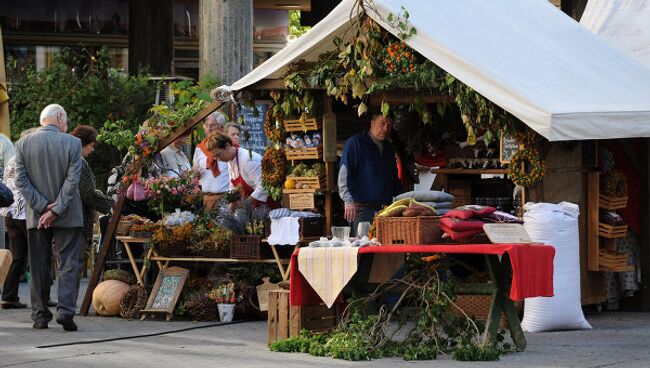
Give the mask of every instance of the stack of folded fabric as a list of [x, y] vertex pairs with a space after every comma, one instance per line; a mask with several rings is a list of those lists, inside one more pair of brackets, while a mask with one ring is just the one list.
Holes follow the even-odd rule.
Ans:
[[294, 211], [287, 208], [279, 208], [273, 210], [269, 212], [269, 218], [273, 220], [274, 219], [279, 219], [285, 217], [301, 217], [306, 218], [319, 217], [323, 217], [320, 214], [306, 211]]
[[395, 201], [406, 198], [410, 198], [435, 209], [437, 215], [443, 215], [452, 209], [452, 203], [454, 199], [454, 196], [448, 193], [440, 191], [411, 191], [399, 195], [394, 199]]
[[471, 240], [478, 235], [483, 233], [483, 225], [488, 217], [495, 212], [495, 208], [487, 206], [471, 205], [466, 205], [454, 209], [447, 212], [440, 220], [440, 227], [443, 232], [455, 242], [466, 242]]

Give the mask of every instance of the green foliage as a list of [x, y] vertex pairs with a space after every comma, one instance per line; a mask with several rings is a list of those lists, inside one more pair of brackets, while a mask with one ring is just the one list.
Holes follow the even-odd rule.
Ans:
[[109, 67], [109, 56], [107, 48], [103, 48], [95, 54], [91, 54], [85, 48], [78, 52], [65, 48], [60, 55], [54, 58], [50, 67], [38, 72], [31, 67], [19, 67], [9, 59], [9, 64], [14, 66], [14, 82], [11, 86], [11, 137], [16, 140], [23, 130], [38, 126], [40, 113], [45, 106], [52, 103], [57, 103], [63, 106], [68, 114], [70, 131], [79, 124], [91, 125], [99, 130], [108, 121], [117, 125], [109, 128], [117, 133], [114, 139], [118, 148], [108, 145], [99, 145], [94, 154], [89, 157], [89, 162], [97, 178], [97, 185], [101, 188], [105, 187], [108, 174], [111, 168], [120, 163], [124, 148], [140, 123], [146, 119], [147, 111], [153, 103], [156, 86], [148, 81], [148, 75], [131, 76]]
[[[439, 353], [451, 353], [455, 360], [487, 361], [498, 360], [501, 355], [512, 350], [511, 345], [503, 343], [503, 332], [498, 333], [496, 345], [487, 345], [482, 342], [477, 323], [465, 315], [458, 316], [451, 311], [458, 283], [447, 273], [445, 266], [448, 261], [444, 258], [436, 262], [426, 263], [412, 257], [407, 262], [409, 268], [416, 268], [401, 279], [391, 281], [380, 286], [368, 296], [351, 300], [339, 325], [330, 334], [310, 335], [309, 331], [302, 331], [300, 336], [277, 342], [271, 345], [271, 351], [296, 352], [307, 352], [313, 355], [354, 361], [375, 359], [385, 357], [401, 357], [406, 360], [426, 360], [435, 359]], [[388, 304], [386, 300], [398, 300]], [[403, 336], [399, 341], [395, 336]]]
[[300, 24], [301, 14], [300, 10], [289, 10], [289, 35], [293, 36], [298, 37], [302, 35], [308, 31], [311, 27], [307, 26], [303, 26]]

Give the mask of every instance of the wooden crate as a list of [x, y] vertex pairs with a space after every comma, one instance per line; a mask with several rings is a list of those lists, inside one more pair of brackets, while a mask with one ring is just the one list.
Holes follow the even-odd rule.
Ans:
[[627, 225], [618, 226], [614, 226], [600, 222], [598, 225], [599, 227], [599, 236], [602, 237], [611, 239], [615, 238], [619, 238], [626, 237], [627, 233]]
[[299, 119], [293, 120], [286, 120], [283, 122], [285, 131], [288, 132], [304, 132], [308, 131], [319, 130], [321, 126], [320, 122], [314, 118], [310, 118], [303, 121]]
[[285, 153], [287, 160], [301, 160], [322, 159], [322, 145], [316, 147], [305, 148], [293, 149], [285, 148]]
[[291, 337], [299, 336], [301, 330], [306, 329], [315, 333], [322, 333], [330, 331], [336, 326], [340, 313], [340, 308], [337, 304], [331, 308], [327, 308], [324, 304], [307, 306], [289, 306], [289, 290], [269, 290], [268, 311], [268, 344]]
[[292, 176], [288, 176], [286, 180], [294, 180], [298, 186], [298, 184], [308, 184], [310, 189], [326, 189], [326, 176], [323, 172], [318, 176], [314, 177]]
[[425, 217], [379, 217], [377, 220], [377, 239], [383, 245], [412, 245], [433, 244], [439, 241], [442, 235], [439, 225], [439, 217], [435, 216], [429, 216]]
[[[325, 217], [300, 217], [299, 220], [299, 229], [300, 239], [316, 237], [320, 237], [325, 235]], [[269, 237], [271, 232], [270, 223], [272, 222], [269, 220], [265, 222], [265, 237]]]
[[608, 210], [613, 210], [626, 208], [627, 206], [628, 197], [613, 197], [605, 195], [601, 193], [599, 196], [599, 207]]
[[456, 207], [464, 205], [472, 204], [472, 182], [468, 180], [449, 180], [448, 186], [448, 190], [450, 194], [454, 196], [453, 207]]

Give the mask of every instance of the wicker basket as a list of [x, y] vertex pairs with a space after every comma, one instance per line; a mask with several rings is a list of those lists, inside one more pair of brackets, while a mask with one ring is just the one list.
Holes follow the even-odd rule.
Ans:
[[[492, 295], [466, 294], [457, 295], [455, 302], [456, 306], [451, 306], [453, 313], [460, 318], [464, 314], [458, 309], [460, 308], [468, 316], [480, 321], [487, 321], [492, 299]], [[515, 302], [515, 308], [519, 316], [523, 313], [523, 302]], [[504, 328], [508, 328], [507, 320], [503, 314], [500, 320], [500, 327]]]
[[231, 241], [230, 250], [230, 258], [235, 259], [260, 259], [261, 253], [261, 237], [257, 235], [237, 235], [232, 237]]
[[208, 301], [204, 302], [198, 301], [188, 301], [185, 305], [188, 312], [190, 318], [194, 321], [200, 322], [209, 321], [214, 321], [218, 320], [217, 307], [214, 301]]
[[377, 219], [377, 239], [383, 245], [410, 245], [433, 244], [439, 241], [442, 234], [439, 225], [439, 217], [428, 216], [426, 217], [381, 217]]
[[164, 257], [169, 257], [185, 255], [189, 254], [189, 246], [188, 242], [184, 241], [185, 242], [179, 242], [171, 244], [159, 245], [161, 244], [154, 244], [154, 248], [157, 255]]
[[132, 221], [126, 220], [128, 221], [120, 221], [117, 226], [116, 231], [116, 235], [125, 236], [129, 235], [130, 229], [135, 223]]
[[200, 252], [200, 256], [208, 258], [229, 258], [230, 254], [230, 250], [226, 247], [224, 248], [216, 248], [218, 249], [213, 248], [205, 249]]

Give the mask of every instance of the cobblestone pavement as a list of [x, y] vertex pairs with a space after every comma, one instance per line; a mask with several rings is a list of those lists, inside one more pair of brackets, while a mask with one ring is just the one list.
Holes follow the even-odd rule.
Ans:
[[[585, 331], [572, 331], [526, 334], [528, 346], [525, 352], [509, 354], [499, 362], [481, 363], [456, 362], [443, 355], [434, 361], [420, 362], [406, 362], [400, 359], [382, 359], [369, 362], [350, 362], [310, 356], [306, 354], [273, 353], [268, 351], [266, 344], [266, 323], [262, 321], [249, 322], [226, 325], [180, 321], [129, 321], [119, 318], [109, 318], [92, 316], [75, 318], [79, 328], [78, 332], [65, 332], [53, 321], [47, 330], [32, 330], [29, 310], [0, 310], [0, 367], [138, 367], [196, 367], [304, 367], [345, 366], [372, 367], [418, 366], [435, 367], [650, 367], [650, 361], [650, 313], [606, 312], [588, 318], [594, 329]], [[22, 301], [28, 301], [27, 287], [24, 283], [21, 287]]]

